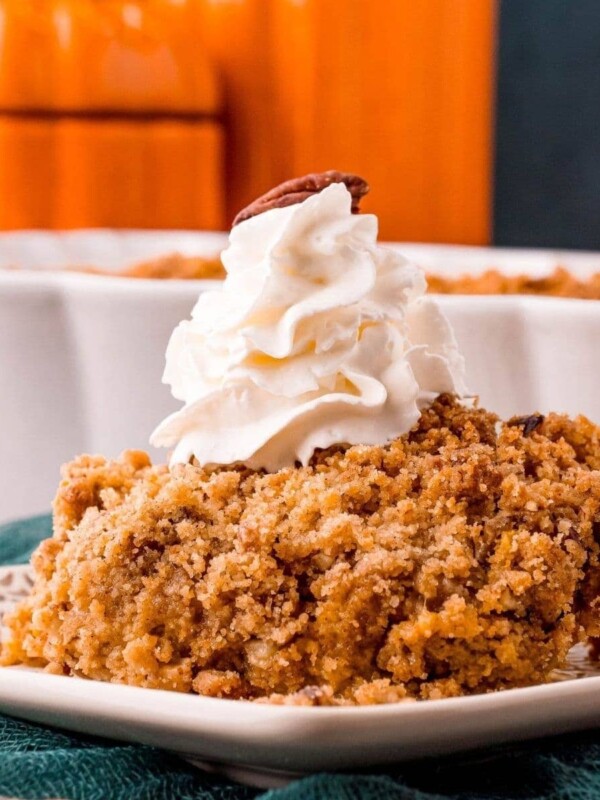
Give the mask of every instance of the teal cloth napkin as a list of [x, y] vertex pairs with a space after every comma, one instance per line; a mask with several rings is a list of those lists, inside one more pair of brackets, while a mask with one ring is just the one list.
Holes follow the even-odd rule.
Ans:
[[[156, 749], [77, 735], [0, 716], [0, 795], [36, 800], [59, 798], [70, 800], [245, 800], [250, 797], [259, 800], [595, 800], [600, 797], [600, 730], [565, 736], [524, 744], [488, 749], [471, 754], [405, 764], [378, 774], [316, 775], [266, 793], [222, 780], [196, 770], [174, 756]], [[0, 526], [0, 564], [26, 562], [34, 546], [50, 533], [50, 518], [44, 516]]]

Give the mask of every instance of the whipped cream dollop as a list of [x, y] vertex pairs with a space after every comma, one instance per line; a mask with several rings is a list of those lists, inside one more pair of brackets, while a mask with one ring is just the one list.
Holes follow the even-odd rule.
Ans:
[[271, 471], [299, 462], [306, 464], [316, 449], [336, 444], [382, 444], [410, 430], [424, 409], [441, 391], [464, 395], [464, 365], [451, 328], [435, 301], [424, 296], [427, 287], [423, 272], [392, 249], [377, 244], [377, 217], [351, 214], [351, 195], [343, 183], [335, 183], [299, 204], [270, 210], [234, 226], [222, 258], [227, 274], [222, 289], [201, 294], [190, 319], [179, 324], [168, 343], [163, 381], [171, 385], [173, 395], [186, 404], [164, 420], [152, 434], [152, 445], [174, 447], [171, 463], [188, 462], [193, 455], [201, 465], [242, 463]]

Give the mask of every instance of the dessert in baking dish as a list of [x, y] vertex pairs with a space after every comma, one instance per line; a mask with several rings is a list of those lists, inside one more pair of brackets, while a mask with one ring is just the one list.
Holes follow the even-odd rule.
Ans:
[[222, 260], [228, 275], [221, 291], [202, 293], [191, 317], [175, 330], [168, 348], [165, 378], [184, 407], [158, 426], [152, 442], [173, 449], [169, 465], [152, 466], [145, 453], [127, 452], [117, 461], [83, 455], [64, 468], [54, 507], [54, 534], [34, 555], [35, 582], [30, 596], [8, 618], [2, 663], [38, 665], [57, 673], [221, 697], [309, 705], [380, 703], [482, 692], [545, 681], [577, 642], [600, 635], [600, 430], [584, 418], [533, 415], [502, 422], [467, 399], [462, 360], [449, 325], [434, 300], [425, 296], [425, 275], [395, 252], [378, 246], [376, 218], [356, 213], [367, 184], [357, 177], [331, 171], [286, 183], [254, 203], [238, 217]]

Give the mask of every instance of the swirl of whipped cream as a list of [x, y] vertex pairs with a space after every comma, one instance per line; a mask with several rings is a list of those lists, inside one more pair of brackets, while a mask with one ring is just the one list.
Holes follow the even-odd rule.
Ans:
[[343, 184], [336, 183], [297, 205], [269, 210], [234, 227], [222, 258], [227, 274], [222, 289], [201, 294], [190, 319], [177, 326], [168, 345], [163, 381], [171, 385], [173, 395], [186, 403], [183, 408], [165, 419], [152, 434], [152, 445], [174, 447], [171, 463], [187, 462], [193, 455], [202, 466], [241, 463], [271, 471], [299, 462], [306, 464], [315, 450], [335, 444], [382, 444], [410, 430], [424, 408], [441, 392], [464, 394], [463, 363], [450, 326], [435, 302], [423, 296], [427, 286], [423, 272], [393, 250], [377, 245], [377, 218], [371, 214], [351, 215], [351, 195]]

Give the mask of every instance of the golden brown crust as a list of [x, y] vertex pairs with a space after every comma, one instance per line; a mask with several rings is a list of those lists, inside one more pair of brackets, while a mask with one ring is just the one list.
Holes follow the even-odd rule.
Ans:
[[119, 271], [115, 272], [92, 267], [78, 267], [73, 271], [116, 277], [168, 280], [173, 279], [195, 280], [206, 279], [216, 280], [224, 278], [226, 273], [219, 257], [184, 256], [178, 253], [172, 253], [159, 258], [136, 263]]
[[582, 417], [574, 420], [551, 414], [525, 435], [524, 424], [500, 424], [492, 413], [462, 407], [448, 397], [440, 397], [410, 434], [384, 447], [359, 446], [320, 452], [309, 466], [268, 474], [228, 469], [208, 471], [195, 466], [153, 467], [137, 452], [113, 461], [83, 456], [65, 467], [55, 506], [55, 534], [34, 555], [36, 578], [33, 594], [8, 619], [11, 635], [3, 649], [2, 662], [44, 665], [52, 671], [135, 685], [288, 704], [361, 704], [458, 695], [542, 682], [563, 663], [569, 648], [585, 634], [599, 636], [600, 430]]
[[563, 267], [558, 267], [550, 274], [539, 279], [525, 274], [510, 276], [494, 269], [488, 270], [480, 275], [464, 275], [448, 277], [435, 274], [427, 274], [428, 289], [430, 293], [476, 295], [505, 295], [509, 294], [536, 295], [595, 300], [600, 300], [600, 271], [585, 279], [580, 279]]

